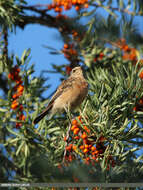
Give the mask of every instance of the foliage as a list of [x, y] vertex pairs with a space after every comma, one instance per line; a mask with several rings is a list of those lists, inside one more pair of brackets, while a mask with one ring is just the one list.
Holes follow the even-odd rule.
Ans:
[[[142, 182], [143, 176], [143, 168], [142, 164], [143, 160], [142, 152], [143, 140], [143, 130], [142, 126], [143, 120], [143, 82], [142, 37], [140, 33], [134, 25], [135, 16], [142, 16], [143, 8], [142, 1], [101, 1], [95, 0], [89, 1], [85, 0], [81, 1], [71, 0], [55, 0], [52, 4], [30, 6], [23, 1], [0, 1], [0, 16], [2, 32], [0, 63], [0, 80], [4, 85], [0, 86], [3, 93], [0, 97], [0, 143], [1, 149], [0, 153], [2, 161], [0, 178], [0, 182], [91, 182]], [[63, 78], [67, 75], [69, 75], [72, 68], [78, 65], [82, 65], [87, 80], [89, 85], [89, 92], [87, 97], [81, 106], [81, 109], [70, 113], [55, 115], [50, 121], [46, 118], [41, 121], [38, 126], [34, 126], [33, 121], [38, 114], [49, 101], [43, 97], [43, 92], [50, 87], [44, 85], [46, 80], [42, 74], [38, 77], [35, 76], [35, 72], [34, 65], [30, 65], [30, 49], [24, 51], [21, 58], [8, 54], [8, 49], [7, 28], [20, 27], [24, 30], [25, 26], [32, 23], [39, 24], [57, 28], [61, 34], [64, 44], [63, 48], [59, 51], [51, 47], [45, 46], [50, 50], [52, 54], [64, 54], [69, 64], [61, 66], [53, 64], [53, 71], [60, 73]], [[69, 10], [76, 11], [75, 17], [71, 18], [64, 14]], [[97, 15], [99, 9], [104, 10], [108, 12], [108, 17]], [[27, 10], [31, 11], [33, 15], [28, 15]]]

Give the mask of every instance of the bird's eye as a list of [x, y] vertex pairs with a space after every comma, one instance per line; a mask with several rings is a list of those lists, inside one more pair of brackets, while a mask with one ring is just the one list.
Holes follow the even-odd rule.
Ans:
[[72, 72], [74, 73], [76, 70], [77, 69], [73, 69]]

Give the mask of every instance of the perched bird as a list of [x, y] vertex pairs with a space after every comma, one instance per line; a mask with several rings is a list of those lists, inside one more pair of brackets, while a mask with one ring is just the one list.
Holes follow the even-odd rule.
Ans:
[[46, 109], [38, 116], [34, 119], [34, 124], [36, 124], [37, 123], [47, 115], [49, 111], [51, 112], [51, 116], [53, 116], [56, 112], [60, 112], [65, 111], [72, 110], [74, 109], [82, 103], [88, 92], [88, 84], [85, 79], [83, 75], [83, 73], [81, 67], [77, 67], [73, 68], [70, 75], [68, 79], [64, 80], [61, 84], [57, 89], [51, 100], [48, 105]]

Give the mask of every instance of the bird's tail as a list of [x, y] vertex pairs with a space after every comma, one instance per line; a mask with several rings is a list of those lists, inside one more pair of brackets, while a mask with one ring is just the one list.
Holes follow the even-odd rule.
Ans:
[[38, 116], [34, 119], [33, 123], [36, 124], [46, 116], [50, 110], [52, 106], [52, 103], [51, 105], [47, 105], [49, 106]]

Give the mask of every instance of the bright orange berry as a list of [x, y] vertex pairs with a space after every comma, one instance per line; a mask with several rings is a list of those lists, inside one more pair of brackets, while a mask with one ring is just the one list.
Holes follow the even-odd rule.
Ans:
[[85, 148], [89, 148], [89, 145], [87, 144], [85, 144]]
[[87, 137], [87, 135], [84, 131], [83, 134], [81, 136], [82, 139], [86, 139]]
[[139, 75], [140, 78], [143, 79], [143, 70], [142, 70]]
[[76, 119], [72, 120], [72, 125], [77, 125], [78, 123]]
[[82, 151], [86, 154], [86, 153], [90, 151], [86, 148]]
[[76, 125], [72, 125], [71, 130], [72, 131], [77, 128], [79, 127]]
[[84, 6], [84, 8], [88, 8], [89, 6], [87, 2]]
[[77, 128], [73, 130], [73, 132], [75, 135], [79, 133], [80, 129], [78, 128]]
[[93, 151], [97, 150], [96, 149], [96, 147], [92, 146], [91, 149]]
[[15, 110], [18, 106], [19, 104], [15, 99], [12, 103], [11, 108], [11, 109]]
[[74, 145], [73, 144], [72, 148], [74, 151], [78, 148]]
[[78, 11], [80, 10], [80, 7], [79, 6], [75, 6], [75, 10]]
[[64, 49], [68, 49], [69, 47], [69, 45], [68, 44], [64, 44]]
[[88, 157], [85, 159], [88, 161], [91, 159]]
[[79, 147], [81, 150], [85, 148], [84, 145], [82, 145]]
[[78, 139], [77, 140], [81, 138], [79, 136], [75, 136], [74, 139]]
[[65, 141], [67, 141], [67, 137], [65, 135], [64, 140]]

